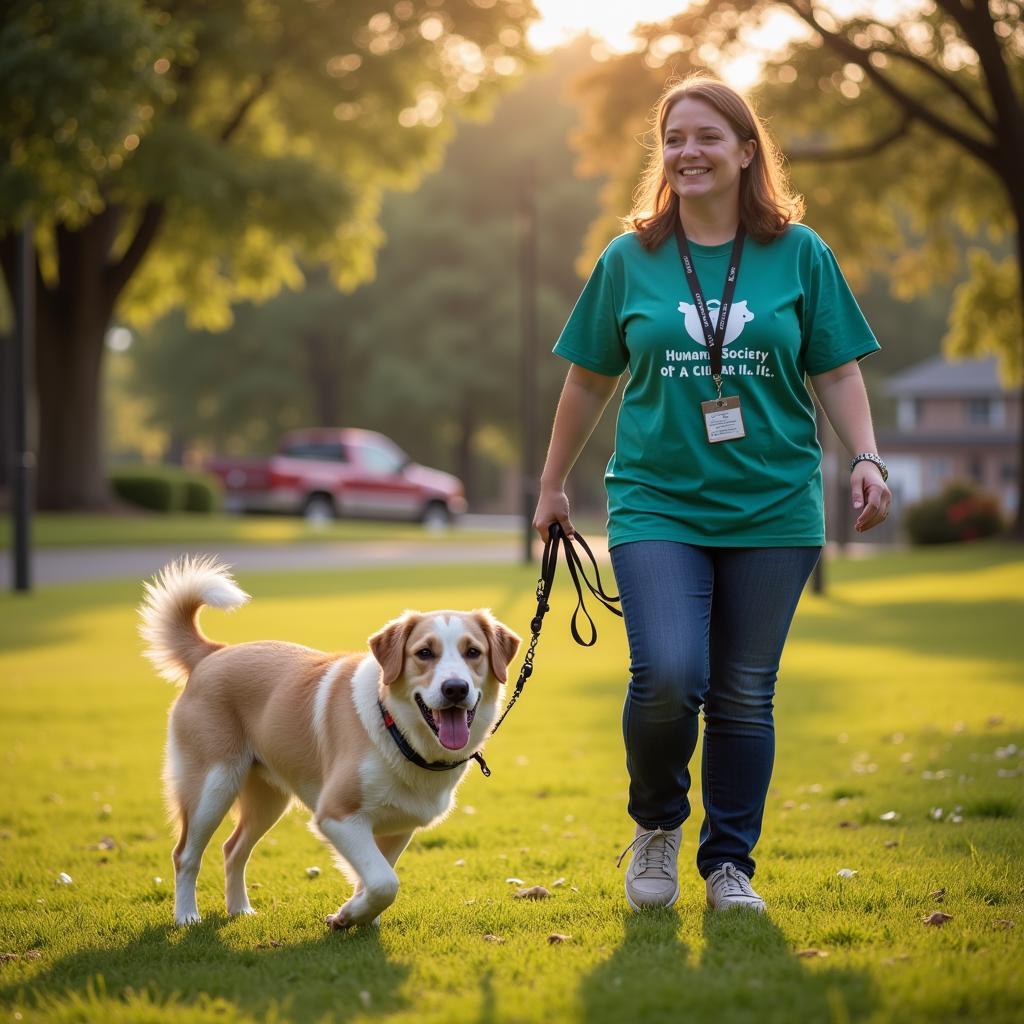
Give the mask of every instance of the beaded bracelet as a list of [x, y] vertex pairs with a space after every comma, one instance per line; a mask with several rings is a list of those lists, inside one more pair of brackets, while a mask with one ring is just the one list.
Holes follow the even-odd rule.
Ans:
[[882, 475], [883, 481], [887, 481], [888, 477], [888, 470], [884, 461], [876, 454], [868, 452], [863, 452], [858, 454], [852, 459], [849, 467], [851, 473], [857, 464], [863, 461], [870, 461], [878, 467]]

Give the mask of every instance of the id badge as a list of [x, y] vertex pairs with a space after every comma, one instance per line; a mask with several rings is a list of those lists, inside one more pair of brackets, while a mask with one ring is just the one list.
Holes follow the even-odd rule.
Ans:
[[705, 423], [708, 440], [711, 443], [740, 439], [746, 436], [739, 396], [730, 396], [702, 402], [701, 407]]

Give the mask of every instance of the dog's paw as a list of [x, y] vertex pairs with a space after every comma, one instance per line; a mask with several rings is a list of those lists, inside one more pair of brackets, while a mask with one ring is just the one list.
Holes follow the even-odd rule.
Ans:
[[352, 926], [353, 923], [344, 912], [344, 908], [340, 908], [336, 913], [327, 915], [324, 920], [330, 930], [335, 931], [345, 930]]
[[238, 909], [228, 909], [228, 915], [232, 917], [249, 916], [257, 915], [257, 911], [250, 906], [246, 906]]
[[176, 926], [183, 927], [199, 924], [202, 920], [201, 915], [197, 912], [189, 912], [177, 917], [175, 921]]

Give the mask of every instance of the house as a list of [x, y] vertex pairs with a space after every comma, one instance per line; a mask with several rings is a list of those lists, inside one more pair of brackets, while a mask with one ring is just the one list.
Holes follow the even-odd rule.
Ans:
[[890, 486], [903, 507], [939, 491], [951, 480], [969, 480], [998, 498], [1005, 512], [1015, 510], [1020, 477], [1018, 465], [1022, 415], [1020, 391], [1008, 390], [999, 379], [996, 358], [950, 361], [941, 356], [927, 360], [889, 378], [883, 389], [897, 400], [897, 429], [879, 434], [879, 448], [890, 469]]

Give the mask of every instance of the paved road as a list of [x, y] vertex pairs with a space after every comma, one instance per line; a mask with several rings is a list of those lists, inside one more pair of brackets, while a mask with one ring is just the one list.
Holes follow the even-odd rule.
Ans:
[[[405, 564], [458, 564], [513, 562], [521, 557], [521, 542], [468, 543], [461, 545], [448, 541], [437, 543], [411, 541], [403, 542], [380, 541], [313, 544], [272, 545], [152, 546], [128, 547], [51, 548], [36, 550], [32, 560], [32, 581], [37, 585], [125, 578], [146, 579], [182, 553], [207, 553], [216, 555], [238, 571], [291, 571], [316, 569], [333, 570], [350, 568], [394, 566]], [[12, 569], [10, 558], [0, 562], [0, 587], [7, 589], [11, 587]]]

